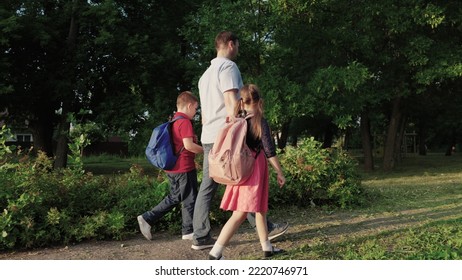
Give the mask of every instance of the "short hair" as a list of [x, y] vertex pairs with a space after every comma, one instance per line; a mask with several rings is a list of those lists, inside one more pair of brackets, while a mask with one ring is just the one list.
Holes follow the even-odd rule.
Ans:
[[198, 99], [192, 92], [188, 91], [184, 91], [180, 93], [177, 98], [177, 107], [180, 108], [185, 106], [190, 103], [198, 103]]
[[233, 32], [229, 31], [223, 31], [219, 33], [218, 34], [215, 39], [215, 48], [218, 49], [219, 49], [221, 45], [225, 45], [226, 44], [230, 41], [232, 41], [236, 44], [239, 39], [238, 38]]

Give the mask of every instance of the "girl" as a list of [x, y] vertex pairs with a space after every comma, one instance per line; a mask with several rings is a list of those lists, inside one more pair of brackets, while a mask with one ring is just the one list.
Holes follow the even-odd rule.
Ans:
[[248, 120], [248, 129], [246, 143], [257, 155], [253, 173], [246, 181], [239, 185], [227, 185], [220, 207], [224, 210], [229, 210], [234, 212], [224, 226], [218, 238], [209, 254], [209, 259], [214, 260], [222, 259], [222, 253], [232, 237], [242, 223], [246, 218], [248, 212], [255, 212], [256, 216], [256, 223], [257, 231], [262, 248], [264, 257], [270, 257], [275, 254], [283, 252], [284, 251], [273, 247], [268, 239], [268, 232], [266, 218], [266, 214], [268, 210], [268, 200], [269, 178], [267, 158], [277, 173], [277, 180], [281, 188], [285, 183], [285, 179], [278, 159], [276, 155], [276, 149], [271, 136], [271, 132], [267, 121], [263, 117], [263, 101], [261, 98], [259, 90], [256, 85], [249, 84], [242, 87], [240, 91], [241, 98], [235, 108], [235, 115], [244, 114], [250, 114], [254, 115]]

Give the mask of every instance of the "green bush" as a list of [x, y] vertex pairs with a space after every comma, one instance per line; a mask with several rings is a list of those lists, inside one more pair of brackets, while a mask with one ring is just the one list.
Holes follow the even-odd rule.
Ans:
[[345, 208], [358, 203], [361, 201], [363, 192], [361, 187], [359, 175], [356, 168], [357, 162], [346, 153], [340, 149], [332, 148], [326, 149], [322, 149], [320, 143], [311, 138], [306, 138], [296, 147], [286, 147], [284, 153], [279, 155], [280, 161], [284, 171], [287, 181], [285, 186], [281, 190], [277, 185], [274, 173], [271, 180], [271, 185], [275, 186], [270, 192], [270, 205], [285, 204], [295, 204], [300, 206], [313, 205], [333, 205]]
[[[170, 189], [164, 175], [154, 179], [144, 174], [140, 166], [133, 166], [128, 173], [111, 176], [95, 176], [91, 173], [83, 171], [83, 164], [75, 164], [68, 168], [57, 170], [52, 170], [52, 160], [42, 153], [33, 158], [20, 154], [14, 159], [10, 150], [5, 150], [5, 145], [0, 145], [0, 161], [4, 163], [0, 169], [0, 206], [2, 211], [0, 218], [0, 249], [37, 247], [55, 244], [62, 244], [90, 239], [119, 239], [138, 231], [136, 216], [151, 208], [163, 199]], [[179, 228], [181, 224], [181, 216], [178, 208], [158, 223], [158, 228]], [[77, 146], [70, 158], [75, 162], [81, 162], [79, 158], [79, 150]], [[4, 138], [5, 133], [3, 128], [0, 138]]]
[[[0, 170], [0, 183], [2, 187], [0, 194], [0, 201], [3, 211], [0, 217], [0, 249], [14, 248], [21, 247], [26, 248], [57, 244], [65, 244], [71, 242], [92, 239], [120, 239], [139, 230], [135, 217], [149, 209], [160, 201], [169, 192], [168, 183], [163, 177], [160, 182], [155, 178], [144, 175], [141, 168], [133, 166], [128, 173], [115, 176], [94, 176], [90, 173], [83, 173], [68, 169], [57, 171], [50, 170], [51, 160], [39, 152], [38, 158], [19, 164], [15, 168]], [[180, 212], [176, 209], [158, 223], [158, 228], [178, 228], [181, 222]]]

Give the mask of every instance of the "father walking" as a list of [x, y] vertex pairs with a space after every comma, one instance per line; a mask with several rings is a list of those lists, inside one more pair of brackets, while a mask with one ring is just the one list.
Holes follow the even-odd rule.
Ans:
[[[199, 80], [199, 90], [202, 118], [202, 127], [201, 142], [204, 149], [203, 177], [197, 197], [194, 210], [193, 227], [194, 229], [192, 249], [199, 250], [213, 247], [215, 241], [210, 234], [211, 227], [209, 217], [210, 206], [219, 185], [209, 177], [208, 156], [217, 135], [219, 131], [225, 124], [227, 117], [234, 118], [234, 108], [239, 98], [239, 90], [243, 85], [241, 74], [234, 60], [237, 56], [239, 49], [239, 41], [236, 35], [228, 31], [223, 31], [218, 34], [215, 39], [215, 47], [218, 55], [211, 62], [211, 64]], [[289, 226], [287, 222], [279, 224], [273, 223], [268, 220], [269, 241], [285, 233]], [[251, 213], [247, 217], [250, 224], [255, 228], [255, 213]]]

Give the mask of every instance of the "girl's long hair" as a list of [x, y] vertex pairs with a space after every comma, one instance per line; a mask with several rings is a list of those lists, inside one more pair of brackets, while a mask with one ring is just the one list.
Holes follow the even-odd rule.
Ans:
[[261, 123], [263, 116], [263, 101], [260, 94], [260, 91], [256, 85], [252, 84], [247, 84], [242, 87], [240, 91], [241, 98], [236, 105], [235, 110], [235, 116], [239, 115], [244, 109], [244, 104], [248, 106], [251, 105], [252, 109], [253, 116], [250, 121], [250, 131], [257, 139], [261, 139], [262, 134], [262, 130]]

